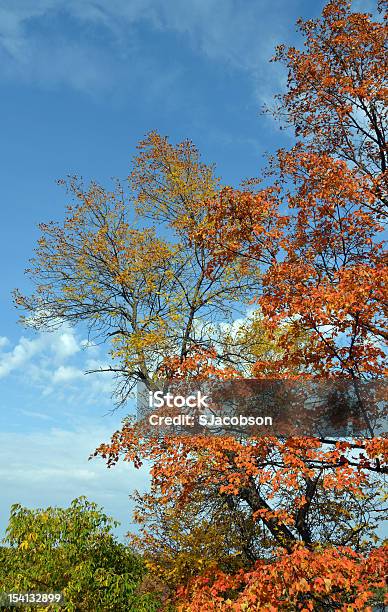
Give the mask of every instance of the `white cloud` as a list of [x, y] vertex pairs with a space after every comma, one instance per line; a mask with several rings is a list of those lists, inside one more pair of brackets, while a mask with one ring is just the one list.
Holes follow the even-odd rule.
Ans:
[[23, 415], [28, 417], [32, 417], [33, 419], [37, 419], [45, 421], [52, 421], [53, 417], [45, 413], [29, 410], [25, 410], [23, 409], [19, 412]]
[[55, 337], [55, 344], [53, 344], [53, 349], [55, 350], [56, 356], [59, 360], [72, 356], [80, 350], [80, 346], [76, 339], [74, 335], [73, 330], [62, 333]]
[[20, 368], [26, 364], [33, 356], [41, 350], [42, 343], [41, 338], [34, 340], [30, 340], [26, 338], [22, 337], [17, 345], [10, 352], [2, 354], [0, 357], [0, 378], [4, 377], [11, 373], [12, 371]]
[[81, 404], [90, 406], [95, 404], [112, 407], [112, 396], [114, 389], [114, 378], [109, 372], [85, 375], [85, 372], [107, 366], [102, 357], [100, 347], [92, 344], [87, 339], [78, 339], [75, 330], [64, 324], [60, 329], [54, 332], [39, 332], [32, 338], [21, 337], [13, 347], [9, 347], [9, 341], [0, 337], [0, 379], [5, 379], [12, 375], [16, 381], [18, 387], [38, 391], [42, 398], [55, 397], [56, 401], [68, 406]]
[[79, 369], [73, 366], [64, 366], [62, 365], [54, 371], [52, 381], [54, 384], [60, 382], [67, 382], [76, 380], [84, 376], [84, 373]]
[[1, 350], [9, 345], [8, 339], [3, 337], [0, 338], [0, 378], [4, 378], [14, 371], [24, 369], [30, 365], [35, 361], [45, 356], [52, 362], [59, 364], [76, 354], [81, 349], [80, 344], [77, 340], [73, 329], [63, 326], [60, 331], [49, 333], [42, 333], [31, 339], [22, 336], [13, 349], [5, 352]]

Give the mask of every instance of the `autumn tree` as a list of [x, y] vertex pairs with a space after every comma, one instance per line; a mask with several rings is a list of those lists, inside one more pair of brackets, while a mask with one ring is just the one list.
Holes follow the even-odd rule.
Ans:
[[[387, 271], [383, 239], [383, 221], [386, 215], [386, 26], [364, 14], [350, 12], [350, 3], [339, 0], [328, 3], [319, 20], [298, 23], [305, 37], [305, 49], [279, 47], [275, 60], [286, 62], [289, 71], [287, 94], [280, 96], [280, 113], [295, 130], [298, 141], [291, 151], [280, 150], [272, 159], [267, 175], [272, 181], [269, 187], [251, 190], [258, 182], [248, 183], [243, 190], [226, 189], [208, 202], [209, 217], [198, 239], [213, 239], [214, 262], [230, 261], [243, 256], [263, 270], [263, 283], [257, 298], [270, 329], [279, 334], [284, 353], [278, 361], [278, 370], [287, 376], [291, 367], [299, 366], [302, 375], [333, 377], [343, 376], [359, 380], [384, 376], [387, 305], [386, 293]], [[291, 604], [297, 609], [371, 609], [376, 597], [382, 602], [385, 586], [382, 563], [385, 553], [377, 549], [371, 556], [374, 560], [380, 557], [374, 586], [370, 559], [355, 559], [354, 550], [344, 550], [337, 542], [336, 549], [306, 551], [296, 548], [265, 565], [258, 563], [254, 574], [204, 581], [195, 592], [187, 609], [194, 610], [217, 609], [288, 609]], [[302, 514], [309, 513], [308, 527], [313, 524], [312, 501], [321, 482], [337, 491], [351, 490], [362, 472], [366, 473], [373, 464], [382, 487], [386, 458], [386, 439], [373, 439], [375, 433], [370, 429], [370, 440], [358, 441], [359, 453], [352, 461], [346, 452], [338, 458], [347, 468], [346, 477], [339, 466], [326, 478], [324, 464], [316, 463], [310, 483], [316, 491], [312, 496], [305, 493]], [[310, 342], [299, 354], [289, 350], [292, 326], [308, 334]], [[342, 445], [321, 439], [320, 450], [328, 461]], [[318, 441], [289, 441], [302, 457], [303, 444], [307, 444], [309, 455]], [[365, 461], [364, 449], [380, 448], [373, 462]], [[323, 583], [310, 572], [315, 565], [324, 573]], [[274, 364], [257, 362], [256, 375]], [[241, 593], [231, 601], [229, 595], [235, 588]], [[364, 500], [365, 483], [357, 496]], [[278, 589], [279, 571], [283, 577], [282, 588]], [[295, 463], [295, 475], [305, 469]], [[362, 564], [367, 568], [362, 579]]]
[[[239, 261], [246, 278], [261, 276], [261, 286], [256, 296], [266, 332], [277, 344], [277, 351], [251, 365], [255, 376], [282, 375], [345, 377], [354, 381], [380, 378], [384, 374], [386, 327], [386, 262], [382, 239], [385, 199], [385, 168], [384, 163], [385, 95], [382, 57], [386, 26], [367, 15], [352, 13], [347, 2], [329, 2], [320, 20], [300, 24], [307, 40], [304, 52], [280, 48], [276, 58], [286, 60], [290, 69], [289, 88], [283, 103], [287, 120], [295, 127], [298, 140], [290, 151], [281, 150], [272, 158], [262, 186], [257, 179], [246, 183], [242, 189], [224, 188], [205, 202], [206, 216], [197, 228], [186, 228], [194, 241], [208, 246], [214, 255], [206, 272], [211, 279], [214, 267]], [[128, 460], [146, 457], [154, 462], [153, 477], [160, 494], [159, 501], [188, 500], [197, 483], [204, 490], [217, 482], [221, 494], [229, 494], [262, 523], [274, 547], [280, 546], [292, 556], [299, 541], [313, 554], [318, 566], [325, 567], [325, 555], [348, 554], [342, 547], [350, 545], [356, 555], [371, 545], [373, 518], [384, 515], [383, 492], [387, 455], [386, 439], [375, 438], [373, 429], [369, 429], [369, 439], [339, 441], [328, 439], [285, 439], [264, 438], [249, 441], [193, 439], [159, 441], [146, 438], [126, 427], [99, 450], [113, 464], [123, 452]], [[367, 571], [360, 591], [345, 588], [337, 597], [338, 584], [315, 604], [325, 609], [347, 604], [363, 609], [370, 603]], [[313, 591], [309, 581], [295, 595], [295, 605], [302, 607]], [[364, 522], [352, 514], [358, 503], [362, 514], [368, 506], [369, 497], [371, 512]], [[263, 571], [273, 572], [273, 566], [259, 567], [255, 585], [258, 590]], [[306, 338], [302, 350], [295, 351], [295, 336]], [[381, 586], [382, 567], [378, 563], [375, 587]], [[346, 568], [345, 557], [340, 557], [337, 567]], [[287, 609], [287, 598], [293, 599], [289, 591], [281, 604]], [[274, 590], [265, 605], [276, 602]], [[349, 574], [357, 575], [356, 566], [352, 563]], [[316, 546], [330, 546], [322, 554]], [[194, 600], [193, 609], [203, 609]], [[214, 596], [212, 580], [208, 592]]]
[[[380, 379], [384, 373], [387, 270], [382, 238], [386, 199], [384, 48], [385, 24], [367, 15], [352, 12], [347, 1], [332, 0], [317, 21], [299, 22], [306, 42], [304, 50], [279, 48], [276, 58], [288, 64], [290, 82], [282, 103], [283, 118], [295, 128], [297, 141], [291, 150], [280, 150], [273, 156], [263, 177], [246, 182], [240, 189], [220, 185], [189, 141], [175, 147], [153, 132], [141, 145], [130, 176], [131, 198], [127, 201], [120, 187], [112, 194], [94, 184], [88, 189], [71, 179], [70, 189], [79, 202], [69, 213], [64, 225], [45, 225], [31, 273], [38, 287], [31, 298], [17, 294], [16, 300], [36, 327], [54, 326], [63, 321], [87, 323], [91, 331], [112, 343], [113, 371], [119, 375], [119, 399], [123, 401], [137, 379], [151, 387], [160, 374], [192, 378], [253, 376], [346, 378], [354, 382]], [[224, 609], [367, 609], [383, 588], [383, 550], [372, 551], [375, 528], [385, 512], [383, 479], [388, 470], [386, 438], [378, 438], [371, 427], [367, 439], [343, 440], [304, 437], [210, 438], [206, 436], [151, 436], [139, 426], [126, 423], [98, 452], [111, 466], [122, 457], [138, 466], [145, 460], [152, 461], [152, 498], [145, 500], [145, 512], [152, 504], [189, 509], [201, 493], [218, 490], [218, 500], [231, 500], [238, 517], [258, 523], [260, 535], [252, 545], [255, 556], [252, 573], [211, 574], [181, 592], [187, 610]], [[243, 325], [233, 326], [238, 304], [254, 300], [257, 313]], [[143, 225], [134, 227], [133, 203]], [[209, 596], [219, 597], [216, 609]]]
[[[387, 305], [386, 294], [387, 268], [383, 240], [383, 221], [386, 216], [387, 192], [386, 99], [386, 21], [374, 21], [366, 14], [351, 12], [349, 1], [328, 2], [321, 19], [298, 22], [305, 39], [304, 50], [280, 46], [274, 59], [285, 63], [289, 71], [287, 92], [279, 97], [281, 118], [294, 130], [298, 141], [290, 151], [280, 150], [273, 156], [269, 170], [270, 186], [255, 193], [250, 190], [225, 190], [208, 203], [209, 216], [205, 232], [213, 238], [215, 260], [219, 262], [243, 256], [257, 264], [264, 272], [260, 303], [270, 325], [299, 318], [295, 326], [311, 333], [311, 347], [307, 361], [313, 371], [324, 375], [334, 371], [353, 376], [382, 374], [385, 355]], [[287, 366], [296, 358], [303, 362], [302, 351], [285, 355]], [[284, 331], [284, 345], [289, 345], [290, 329]]]
[[[108, 191], [94, 182], [87, 188], [75, 177], [63, 182], [76, 203], [69, 205], [64, 223], [40, 224], [42, 235], [29, 272], [37, 291], [29, 297], [15, 291], [15, 302], [26, 311], [21, 320], [37, 329], [52, 329], [66, 321], [72, 325], [80, 323], [86, 325], [93, 340], [110, 342], [113, 364], [106, 369], [116, 374], [118, 379], [117, 396], [119, 403], [124, 403], [136, 382], [141, 381], [151, 386], [165, 359], [177, 355], [181, 361], [197, 347], [210, 347], [212, 335], [219, 338], [219, 321], [231, 321], [251, 292], [251, 282], [242, 281], [238, 263], [216, 266], [210, 279], [206, 273], [211, 257], [208, 247], [192, 241], [187, 230], [195, 231], [202, 219], [201, 202], [217, 192], [218, 182], [211, 167], [201, 162], [198, 151], [191, 142], [185, 141], [175, 147], [156, 133], [151, 133], [139, 146], [139, 154], [135, 159], [130, 179], [131, 191], [127, 194], [118, 182], [114, 191]], [[218, 357], [224, 364], [231, 360], [226, 351]], [[165, 231], [157, 233], [156, 226]]]
[[266, 610], [270, 611], [285, 610], [300, 610], [304, 612], [341, 610], [346, 611], [355, 610], [385, 612], [384, 595], [386, 591], [385, 574], [387, 570], [387, 546], [372, 551], [369, 555], [356, 554], [351, 547], [318, 549], [313, 551], [297, 546], [292, 553], [280, 549], [270, 563], [263, 560], [248, 572], [240, 571], [231, 576], [221, 572], [211, 577], [205, 575], [179, 591], [180, 603], [179, 610], [187, 612], [212, 612], [218, 610], [226, 612]]

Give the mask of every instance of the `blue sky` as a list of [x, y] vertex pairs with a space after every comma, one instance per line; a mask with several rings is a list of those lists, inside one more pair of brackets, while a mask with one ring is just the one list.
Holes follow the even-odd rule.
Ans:
[[1, 230], [0, 255], [3, 266], [0, 293], [0, 533], [5, 528], [10, 504], [16, 502], [32, 506], [63, 505], [82, 493], [104, 506], [113, 516], [123, 522], [122, 534], [130, 524], [129, 491], [147, 486], [146, 470], [137, 471], [123, 464], [109, 471], [101, 461], [87, 462], [88, 455], [118, 427], [125, 412], [111, 413], [111, 381], [98, 375], [85, 376], [82, 371], [105, 361], [104, 347], [89, 347], [81, 331], [65, 327], [54, 334], [39, 334], [20, 328], [10, 294], [15, 286], [28, 292], [28, 283], [23, 273], [36, 243], [38, 222], [62, 219], [67, 197], [54, 181], [73, 173], [108, 184], [111, 177], [126, 177], [137, 141], [154, 128], [176, 141], [188, 137], [198, 145], [206, 161], [216, 161], [218, 173], [225, 183], [237, 185], [244, 177], [256, 175], [266, 152], [289, 142], [269, 117], [259, 116], [259, 107], [285, 86], [286, 72], [269, 61], [276, 43], [298, 43], [294, 25], [297, 17], [316, 17], [324, 4], [319, 0], [109, 0], [1, 0], [0, 7], [0, 116]]

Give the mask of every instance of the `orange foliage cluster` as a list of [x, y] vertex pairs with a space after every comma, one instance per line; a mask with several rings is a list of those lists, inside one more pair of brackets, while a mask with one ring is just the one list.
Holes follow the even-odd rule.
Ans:
[[[158, 437], [145, 434], [139, 426], [127, 426], [115, 433], [110, 444], [102, 444], [95, 452], [107, 460], [109, 466], [114, 465], [121, 457], [140, 466], [145, 459], [154, 462], [151, 471], [154, 485], [163, 493], [158, 502], [165, 503], [178, 497], [180, 503], [190, 498], [190, 494], [200, 482], [203, 489], [212, 484], [218, 485], [220, 493], [228, 493], [238, 496], [247, 495], [253, 511], [273, 532], [280, 542], [287, 540], [291, 548], [296, 539], [284, 525], [296, 525], [300, 514], [294, 509], [309, 506], [311, 499], [306, 499], [305, 492], [306, 479], [322, 478], [322, 488], [351, 491], [362, 496], [363, 489], [373, 472], [382, 473], [388, 471], [388, 439], [377, 439], [353, 442], [339, 441], [323, 446], [317, 438], [290, 438], [284, 441], [274, 437], [263, 437], [241, 441], [234, 438], [218, 438], [203, 436], [165, 437], [162, 442]], [[260, 484], [266, 486], [266, 502], [249, 488], [254, 478], [256, 490]], [[281, 500], [276, 510], [269, 507], [268, 502], [287, 490], [287, 499]]]
[[[227, 189], [207, 203], [208, 217], [206, 225], [195, 233], [195, 238], [213, 242], [214, 261], [209, 270], [219, 262], [240, 257], [263, 266], [262, 292], [257, 301], [266, 317], [264, 324], [278, 334], [277, 339], [284, 351], [282, 359], [273, 368], [308, 366], [317, 375], [328, 375], [334, 372], [347, 376], [365, 372], [382, 374], [382, 364], [385, 354], [377, 340], [387, 338], [384, 322], [387, 316], [386, 291], [388, 272], [381, 234], [383, 227], [377, 213], [373, 210], [379, 199], [370, 180], [351, 168], [343, 161], [296, 146], [291, 152], [279, 151], [276, 168], [280, 176], [278, 186], [256, 194]], [[305, 330], [311, 333], [308, 353], [294, 352], [294, 337], [290, 325], [279, 338], [279, 324], [291, 321], [295, 330]], [[261, 375], [258, 363], [254, 374]], [[283, 212], [287, 203], [287, 214]]]
[[336, 609], [346, 612], [360, 610], [372, 612], [372, 606], [368, 604], [378, 590], [385, 587], [385, 577], [388, 570], [388, 550], [385, 546], [374, 550], [368, 557], [357, 554], [349, 548], [327, 549], [312, 551], [299, 547], [290, 554], [280, 549], [274, 561], [259, 561], [253, 569], [247, 572], [241, 571], [233, 576], [220, 573], [213, 576], [201, 577], [179, 591], [179, 596], [184, 602], [177, 608], [182, 612], [226, 612], [256, 610], [275, 612], [279, 610], [297, 610], [304, 611]]

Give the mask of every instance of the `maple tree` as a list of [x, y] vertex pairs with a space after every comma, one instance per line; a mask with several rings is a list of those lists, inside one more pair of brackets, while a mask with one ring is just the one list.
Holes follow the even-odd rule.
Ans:
[[[278, 351], [267, 359], [257, 359], [251, 370], [256, 375], [344, 376], [354, 380], [382, 377], [385, 363], [387, 266], [382, 237], [385, 208], [385, 114], [384, 64], [381, 60], [385, 26], [364, 15], [351, 13], [347, 2], [330, 2], [324, 10], [322, 19], [302, 25], [307, 41], [305, 53], [279, 48], [277, 59], [287, 59], [290, 68], [289, 89], [283, 101], [288, 118], [304, 141], [298, 141], [291, 151], [280, 150], [272, 159], [265, 188], [257, 181], [249, 181], [240, 189], [224, 188], [203, 203], [207, 213], [198, 227], [186, 226], [193, 240], [210, 247], [214, 257], [207, 270], [210, 279], [215, 266], [239, 260], [248, 279], [258, 268], [263, 282], [256, 298], [264, 316], [262, 330], [277, 343]], [[125, 428], [114, 436], [110, 445], [101, 445], [100, 452], [113, 464], [123, 451], [125, 459], [139, 461], [143, 456], [154, 461], [153, 477], [159, 503], [177, 499], [187, 503], [193, 490], [218, 484], [220, 493], [230, 495], [261, 521], [274, 547], [281, 544], [291, 556], [299, 540], [311, 550], [323, 543], [330, 548], [314, 557], [328, 571], [326, 560], [333, 554], [331, 546], [350, 545], [359, 552], [365, 544], [364, 536], [384, 507], [373, 505], [363, 527], [349, 510], [348, 494], [366, 510], [368, 496], [377, 497], [383, 486], [387, 454], [386, 440], [376, 438], [370, 429], [370, 440], [346, 441], [302, 439], [263, 439], [250, 441], [194, 439], [169, 439], [161, 446], [156, 439], [143, 438], [131, 428]], [[364, 610], [370, 593], [367, 572], [359, 589], [337, 597], [339, 602]], [[295, 337], [307, 338], [302, 350], [295, 350]], [[343, 81], [344, 63], [355, 82]], [[257, 589], [263, 578], [262, 565], [255, 576]], [[274, 590], [267, 601], [269, 607], [277, 600]], [[218, 609], [240, 609], [235, 602]], [[341, 516], [350, 517], [345, 529]], [[205, 609], [193, 600], [193, 609]], [[209, 375], [215, 374], [208, 358]], [[321, 604], [330, 607], [336, 598]], [[377, 580], [381, 586], [381, 565]], [[345, 569], [344, 557], [338, 565]], [[355, 565], [349, 571], [357, 576]], [[264, 603], [256, 598], [252, 605]], [[182, 363], [174, 363], [181, 372]], [[355, 100], [350, 109], [349, 97]], [[309, 72], [314, 71], [314, 83]]]
[[[281, 115], [295, 130], [297, 140], [292, 148], [274, 154], [263, 177], [245, 182], [239, 189], [221, 185], [190, 141], [174, 146], [154, 132], [142, 143], [130, 176], [132, 199], [128, 203], [120, 186], [111, 194], [94, 184], [87, 190], [72, 179], [69, 187], [80, 203], [70, 210], [64, 226], [45, 225], [32, 272], [38, 286], [32, 298], [16, 294], [16, 302], [26, 309], [36, 327], [84, 321], [105, 340], [112, 341], [113, 370], [119, 377], [118, 397], [123, 402], [138, 379], [151, 388], [160, 375], [193, 379], [251, 376], [346, 378], [353, 381], [381, 379], [385, 371], [387, 265], [383, 241], [383, 224], [386, 214], [386, 27], [383, 21], [353, 11], [346, 0], [331, 0], [318, 20], [299, 23], [305, 39], [304, 51], [280, 46], [274, 59], [285, 62], [289, 68], [288, 90], [281, 100]], [[232, 505], [236, 522], [256, 523], [259, 535], [249, 553], [255, 557], [250, 569], [210, 571], [217, 558], [208, 542], [207, 573], [179, 592], [182, 610], [314, 609], [365, 609], [384, 596], [383, 569], [384, 548], [372, 548], [378, 523], [386, 511], [383, 485], [387, 469], [387, 439], [376, 436], [369, 423], [369, 437], [355, 440], [304, 437], [278, 438], [271, 435], [248, 439], [150, 435], [140, 424], [127, 424], [96, 451], [112, 466], [122, 457], [138, 466], [145, 460], [151, 460], [152, 494], [143, 500], [143, 516], [158, 507], [166, 530], [159, 540], [157, 529], [142, 542], [151, 562], [168, 577], [172, 559], [159, 548], [165, 534], [179, 548], [179, 575], [183, 581], [189, 579], [185, 564], [196, 552], [195, 530], [176, 542], [177, 517], [170, 507], [195, 512], [202, 495], [216, 491], [216, 502]], [[243, 323], [233, 324], [240, 303], [254, 300], [256, 312]], [[143, 225], [134, 230], [132, 201]], [[148, 222], [163, 228], [158, 235]]]
[[386, 254], [382, 243], [387, 201], [386, 88], [386, 22], [374, 21], [366, 14], [351, 12], [349, 1], [328, 2], [321, 19], [298, 23], [305, 38], [304, 50], [280, 46], [274, 59], [285, 63], [289, 71], [287, 92], [279, 97], [281, 115], [295, 130], [296, 136], [301, 138], [290, 151], [279, 150], [272, 160], [268, 172], [273, 184], [254, 193], [248, 183], [245, 190], [225, 189], [208, 203], [208, 216], [204, 234], [213, 238], [215, 261], [232, 260], [238, 255], [257, 262], [264, 272], [260, 303], [269, 325], [299, 317], [294, 326], [312, 332], [308, 363], [303, 362], [304, 355], [289, 351], [290, 329], [284, 331], [283, 344], [286, 350], [283, 361], [288, 367], [295, 359], [324, 375], [334, 371], [354, 376], [363, 372], [381, 374], [385, 355], [380, 343], [387, 340], [385, 321], [387, 316], [386, 284], [387, 278]]

